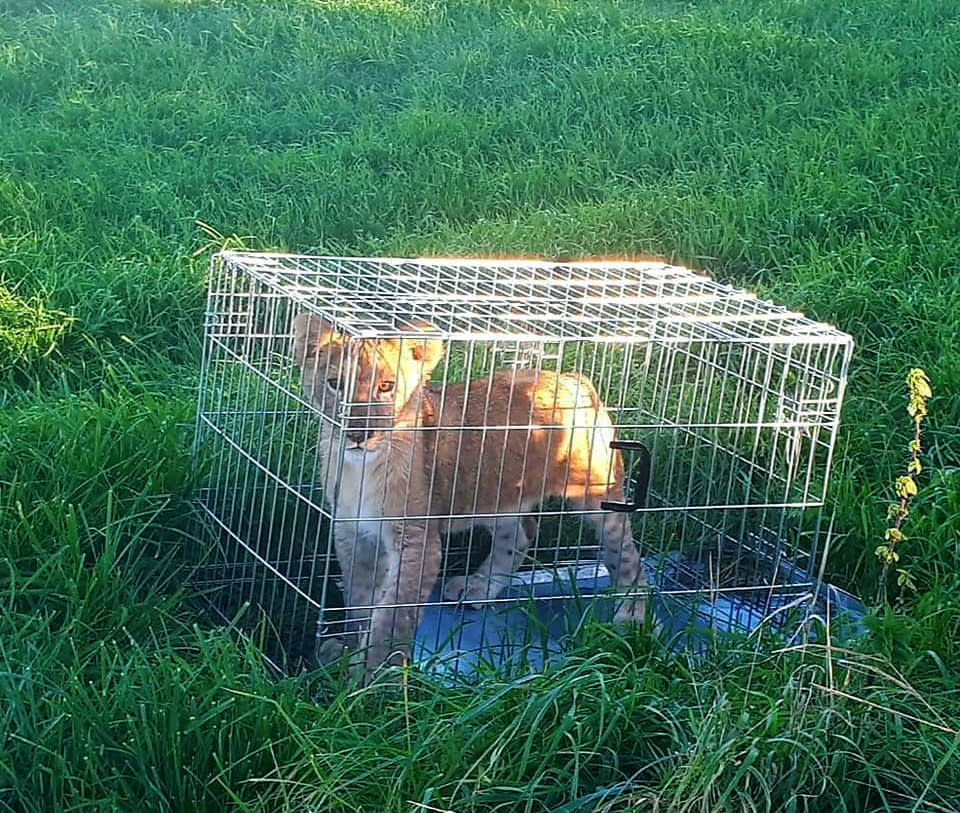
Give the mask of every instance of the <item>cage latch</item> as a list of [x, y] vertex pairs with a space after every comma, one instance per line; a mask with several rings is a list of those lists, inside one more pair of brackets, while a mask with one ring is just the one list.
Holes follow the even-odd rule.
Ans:
[[618, 502], [602, 501], [600, 505], [602, 510], [620, 512], [634, 512], [646, 506], [650, 478], [651, 456], [647, 447], [641, 441], [615, 440], [610, 443], [610, 448], [634, 453], [634, 460], [630, 468], [630, 475], [627, 481], [628, 487], [632, 486], [632, 498], [626, 502]]

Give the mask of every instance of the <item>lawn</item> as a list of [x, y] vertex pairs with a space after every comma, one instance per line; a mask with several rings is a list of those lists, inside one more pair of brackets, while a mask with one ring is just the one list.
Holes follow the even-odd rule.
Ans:
[[[0, 0], [0, 810], [483, 811], [960, 810], [960, 71], [960, 6], [950, 0], [145, 0]], [[199, 544], [189, 520], [192, 438], [208, 256], [221, 245], [342, 254], [663, 255], [842, 328], [857, 342], [833, 487], [836, 539], [829, 568], [834, 580], [872, 601], [880, 569], [874, 557], [911, 435], [904, 381], [910, 367], [923, 367], [934, 382], [919, 482], [900, 562], [917, 583], [871, 617], [869, 635], [851, 648], [789, 647], [761, 639], [720, 641], [705, 661], [667, 652], [647, 638], [591, 628], [563, 667], [524, 680], [442, 691], [412, 671], [401, 694], [345, 690], [321, 672], [277, 679], [251, 643], [239, 645], [230, 631], [200, 623], [179, 566]]]

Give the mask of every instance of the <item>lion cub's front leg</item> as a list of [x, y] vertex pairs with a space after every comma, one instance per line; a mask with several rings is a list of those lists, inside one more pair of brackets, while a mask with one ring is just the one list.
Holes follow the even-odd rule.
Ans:
[[345, 617], [341, 633], [322, 638], [317, 653], [320, 663], [336, 663], [345, 655], [356, 651], [365, 637], [369, 627], [371, 612], [378, 585], [385, 579], [386, 559], [382, 549], [379, 528], [363, 528], [359, 521], [339, 521], [334, 524], [334, 545], [341, 572]]
[[410, 648], [414, 638], [423, 604], [427, 601], [439, 574], [441, 559], [441, 544], [437, 523], [419, 520], [408, 520], [395, 523], [382, 539], [387, 557], [386, 575], [374, 599], [375, 605], [370, 622], [363, 679], [367, 682], [381, 665], [400, 665], [410, 657]]

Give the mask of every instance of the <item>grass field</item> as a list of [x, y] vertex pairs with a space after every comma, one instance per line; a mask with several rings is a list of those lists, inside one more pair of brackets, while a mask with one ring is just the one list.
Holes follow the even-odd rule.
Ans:
[[[523, 811], [960, 810], [960, 167], [960, 7], [952, 0], [252, 0], [0, 0], [0, 810]], [[835, 580], [871, 598], [893, 479], [904, 468], [910, 429], [903, 380], [911, 365], [926, 368], [934, 384], [922, 474], [901, 563], [918, 583], [894, 612], [880, 610], [856, 649], [782, 649], [761, 640], [722, 642], [704, 663], [665, 653], [652, 641], [592, 629], [564, 667], [523, 681], [439, 692], [414, 673], [402, 695], [339, 690], [321, 674], [275, 680], [252, 645], [240, 649], [227, 631], [199, 626], [176, 566], [189, 545], [190, 445], [208, 252], [223, 244], [348, 254], [663, 254], [842, 327], [858, 341], [833, 492], [838, 536], [831, 567]]]

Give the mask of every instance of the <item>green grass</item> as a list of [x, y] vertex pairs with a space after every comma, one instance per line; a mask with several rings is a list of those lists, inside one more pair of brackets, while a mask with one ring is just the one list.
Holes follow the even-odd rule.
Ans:
[[[960, 164], [960, 8], [951, 0], [515, 0], [94, 0], [0, 1], [0, 810], [146, 809], [379, 811], [872, 810], [960, 809], [960, 349]], [[519, 683], [437, 692], [413, 674], [406, 694], [340, 691], [316, 675], [275, 680], [252, 647], [237, 649], [228, 630], [201, 629], [179, 586], [195, 540], [189, 534], [190, 446], [208, 255], [222, 234], [247, 247], [354, 254], [470, 253], [665, 254], [843, 328], [858, 340], [833, 487], [837, 536], [831, 570], [837, 580], [871, 596], [891, 479], [905, 463], [908, 432], [902, 381], [909, 366], [923, 366], [934, 382], [922, 485], [902, 553], [920, 588], [895, 615], [878, 615], [860, 652], [774, 651], [765, 643], [728, 642], [699, 664], [594, 629], [562, 669]]]

